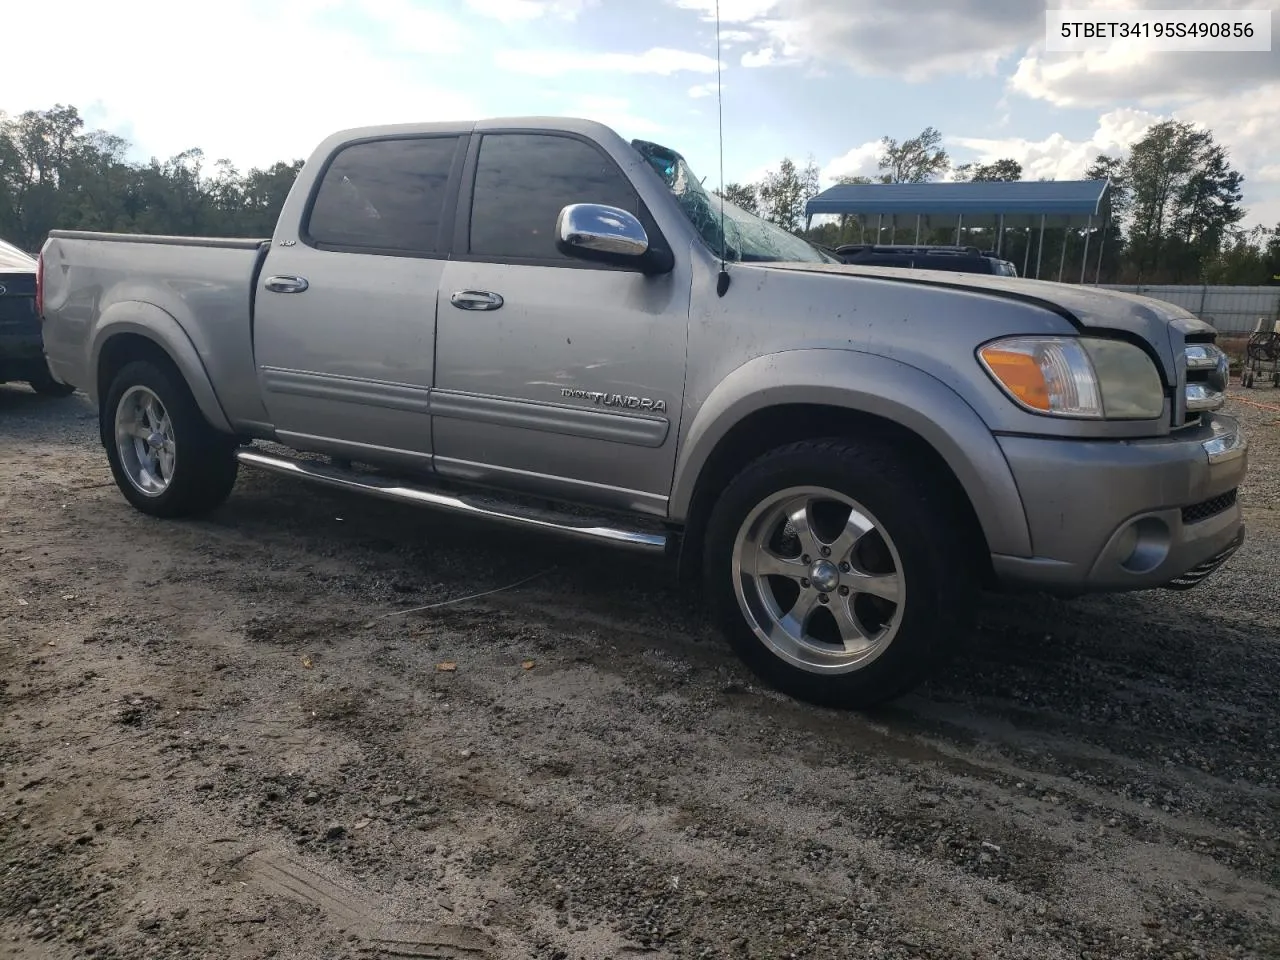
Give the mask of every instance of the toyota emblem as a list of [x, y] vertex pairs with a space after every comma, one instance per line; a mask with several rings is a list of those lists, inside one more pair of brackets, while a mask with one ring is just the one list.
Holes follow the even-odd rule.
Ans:
[[6, 286], [0, 283], [0, 296], [6, 295], [8, 291]]

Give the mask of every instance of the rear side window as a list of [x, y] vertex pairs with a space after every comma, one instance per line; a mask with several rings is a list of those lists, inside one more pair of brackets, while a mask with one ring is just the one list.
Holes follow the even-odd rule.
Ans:
[[561, 208], [572, 203], [595, 203], [611, 205], [641, 216], [639, 196], [611, 158], [591, 145], [569, 137], [540, 134], [485, 134], [479, 150], [472, 208], [469, 253], [487, 258], [561, 261], [578, 265], [582, 262], [562, 256], [555, 248], [555, 226]]
[[449, 175], [457, 149], [458, 137], [384, 140], [355, 144], [342, 149], [328, 165], [306, 224], [306, 236], [318, 247], [359, 251], [430, 255], [441, 251], [440, 227], [444, 212]]

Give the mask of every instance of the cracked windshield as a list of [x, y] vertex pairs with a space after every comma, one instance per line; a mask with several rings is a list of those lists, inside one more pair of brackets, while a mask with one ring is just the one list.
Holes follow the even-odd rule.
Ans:
[[730, 261], [840, 263], [840, 259], [826, 254], [808, 242], [720, 197], [708, 193], [680, 154], [658, 144], [637, 140], [631, 144], [658, 173], [673, 193], [682, 212], [690, 221], [710, 248]]

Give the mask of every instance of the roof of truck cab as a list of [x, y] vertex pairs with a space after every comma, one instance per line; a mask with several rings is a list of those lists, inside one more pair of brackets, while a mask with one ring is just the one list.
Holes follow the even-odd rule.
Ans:
[[350, 140], [381, 137], [436, 133], [465, 133], [520, 129], [561, 131], [586, 135], [599, 135], [602, 131], [617, 135], [611, 128], [600, 122], [579, 117], [545, 116], [517, 116], [451, 121], [413, 122], [364, 126], [345, 129], [335, 132], [329, 139]]

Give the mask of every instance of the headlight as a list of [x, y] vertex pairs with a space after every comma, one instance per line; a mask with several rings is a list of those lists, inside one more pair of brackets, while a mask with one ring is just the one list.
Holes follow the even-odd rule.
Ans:
[[1094, 338], [1019, 337], [995, 341], [980, 348], [978, 356], [986, 370], [1013, 400], [1026, 409], [1055, 416], [1094, 419], [1155, 419], [1164, 409], [1164, 388], [1154, 364], [1140, 348], [1124, 341]]

